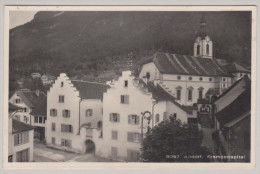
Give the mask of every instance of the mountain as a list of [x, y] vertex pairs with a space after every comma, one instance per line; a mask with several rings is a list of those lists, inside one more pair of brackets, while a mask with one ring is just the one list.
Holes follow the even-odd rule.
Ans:
[[[157, 51], [163, 51], [172, 53], [192, 55], [193, 51], [193, 45], [197, 31], [199, 30], [199, 23], [203, 12], [49, 12], [43, 11], [37, 13], [32, 21], [17, 27], [10, 30], [10, 75], [21, 74], [27, 75], [33, 71], [46, 72], [56, 75], [61, 72], [65, 72], [72, 75], [76, 73], [90, 73], [101, 70], [105, 70], [113, 68], [112, 61], [126, 59], [130, 52], [134, 53], [133, 60], [137, 60], [145, 56], [150, 55]], [[214, 42], [214, 57], [225, 59], [229, 61], [236, 61], [242, 64], [250, 65], [251, 61], [251, 12], [204, 12], [207, 23], [208, 34]]]

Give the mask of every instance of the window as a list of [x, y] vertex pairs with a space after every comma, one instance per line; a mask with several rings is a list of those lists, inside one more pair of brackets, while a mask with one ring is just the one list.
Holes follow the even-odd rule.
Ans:
[[27, 123], [28, 121], [28, 120], [27, 116], [24, 116], [24, 122]]
[[50, 116], [57, 116], [57, 110], [55, 109], [50, 109]]
[[29, 162], [29, 149], [25, 149], [27, 150], [23, 150], [16, 153], [16, 158], [17, 160], [15, 161], [20, 162]]
[[65, 139], [61, 139], [61, 145], [67, 147], [71, 148], [71, 140]]
[[56, 144], [55, 139], [56, 138], [52, 137], [52, 144], [56, 145], [54, 144]]
[[64, 85], [63, 81], [62, 83], [61, 81], [61, 87], [65, 86]]
[[20, 121], [20, 117], [21, 116], [17, 115], [15, 117], [16, 120]]
[[225, 84], [223, 84], [223, 88], [225, 88]]
[[26, 132], [19, 133], [14, 135], [14, 144], [15, 146], [27, 143], [29, 142], [29, 131], [24, 131]]
[[73, 133], [73, 129], [72, 125], [69, 125], [61, 124], [61, 132], [66, 132]]
[[163, 115], [163, 120], [166, 120], [167, 118], [167, 112], [164, 112]]
[[54, 123], [52, 123], [52, 131], [55, 131], [56, 129], [56, 124]]
[[177, 94], [177, 100], [180, 100], [181, 98], [181, 90], [179, 89], [176, 90]]
[[121, 104], [129, 104], [129, 95], [121, 95]]
[[110, 121], [113, 122], [120, 122], [120, 115], [116, 113], [110, 113]]
[[86, 109], [86, 116], [89, 117], [93, 115], [93, 110], [92, 109], [88, 109], [87, 111]]
[[124, 82], [124, 87], [128, 87], [128, 81], [126, 79]]
[[63, 117], [68, 118], [70, 117], [70, 111], [68, 110], [63, 110]]
[[27, 112], [27, 108], [23, 108], [23, 112]]
[[181, 76], [177, 76], [177, 79], [180, 80], [181, 78]]
[[59, 97], [59, 103], [64, 103], [64, 97], [65, 96], [61, 95]]
[[34, 116], [34, 123], [38, 123], [38, 116]]
[[223, 81], [226, 81], [226, 78], [223, 78]]
[[155, 117], [155, 121], [157, 124], [160, 120], [160, 115], [158, 114], [157, 113]]
[[189, 77], [189, 80], [192, 80], [192, 77]]
[[199, 99], [202, 99], [203, 97], [203, 90], [199, 90]]
[[244, 75], [241, 73], [240, 76], [241, 77]]
[[116, 131], [112, 131], [112, 140], [117, 140], [118, 138], [118, 132]]
[[127, 149], [127, 161], [131, 161], [136, 162], [140, 160], [140, 152], [138, 151], [131, 150]]
[[204, 79], [201, 77], [198, 79], [201, 81]]
[[190, 100], [191, 102], [192, 98], [192, 89], [189, 89], [188, 92], [188, 100]]
[[209, 78], [209, 81], [212, 81], [212, 78]]
[[97, 126], [98, 128], [102, 128], [102, 121], [98, 121]]
[[112, 157], [117, 157], [117, 148], [115, 147], [111, 147], [111, 153]]
[[47, 117], [44, 117], [44, 119], [43, 123], [45, 124], [45, 123], [47, 119]]
[[133, 124], [138, 125], [140, 121], [139, 120], [139, 116], [137, 115], [128, 115], [128, 124]]
[[15, 99], [15, 103], [21, 103], [21, 100], [19, 99]]
[[200, 45], [197, 45], [197, 55], [200, 55]]
[[13, 155], [9, 155], [8, 158], [8, 162], [13, 162]]
[[140, 142], [140, 137], [141, 139], [140, 134], [141, 133], [129, 132], [128, 132], [127, 135], [127, 141], [130, 142]]
[[43, 118], [41, 117], [39, 117], [39, 123], [43, 123]]
[[177, 117], [177, 113], [173, 113], [173, 116], [172, 114], [173, 119], [175, 119], [176, 121]]
[[206, 54], [209, 54], [209, 44], [206, 44]]

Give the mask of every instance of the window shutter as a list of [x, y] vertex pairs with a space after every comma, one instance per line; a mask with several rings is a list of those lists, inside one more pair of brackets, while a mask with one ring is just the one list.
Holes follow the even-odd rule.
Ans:
[[70, 117], [70, 110], [68, 110], [68, 117]]
[[65, 125], [61, 124], [61, 132], [64, 132], [64, 126]]
[[50, 116], [52, 116], [52, 109], [50, 109]]
[[133, 142], [134, 140], [134, 134], [132, 132], [128, 132], [127, 138], [129, 142]]
[[129, 104], [129, 95], [125, 95], [125, 103], [128, 104]]
[[15, 146], [18, 145], [18, 135], [16, 133], [14, 136], [14, 144]]
[[63, 118], [65, 114], [65, 110], [63, 110], [62, 112]]
[[29, 141], [29, 131], [24, 132], [22, 133], [23, 137], [22, 140], [23, 142], [21, 143], [28, 143]]
[[121, 103], [124, 103], [124, 95], [121, 95]]
[[140, 116], [137, 115], [136, 118], [137, 116], [137, 123], [139, 126], [140, 122]]
[[113, 114], [111, 112], [109, 116], [111, 118], [108, 120], [112, 121], [113, 120], [112, 116], [113, 118]]
[[118, 118], [118, 122], [120, 122], [120, 114], [117, 114]]
[[128, 124], [131, 124], [131, 115], [128, 115]]

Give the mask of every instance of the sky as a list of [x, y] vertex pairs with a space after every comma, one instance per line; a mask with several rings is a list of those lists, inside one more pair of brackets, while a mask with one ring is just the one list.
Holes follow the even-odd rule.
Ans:
[[10, 22], [9, 29], [11, 29], [17, 26], [22, 25], [26, 23], [31, 21], [36, 13], [38, 12], [36, 11], [10, 11], [9, 16], [10, 16], [10, 20], [9, 20]]

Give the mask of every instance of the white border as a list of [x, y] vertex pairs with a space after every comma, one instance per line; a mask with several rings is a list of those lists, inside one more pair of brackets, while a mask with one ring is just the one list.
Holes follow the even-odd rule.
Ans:
[[[252, 94], [255, 94], [256, 90], [256, 20], [256, 6], [184, 6], [116, 6], [72, 6], [74, 7], [64, 6], [18, 6], [18, 8], [14, 6], [10, 6], [5, 8], [5, 21], [4, 28], [5, 26], [4, 35], [5, 38], [4, 43], [4, 101], [8, 101], [8, 91], [6, 91], [8, 88], [8, 73], [9, 41], [9, 18], [8, 14], [9, 10], [34, 11], [35, 9], [45, 11], [245, 11], [252, 10]], [[25, 163], [6, 163], [8, 158], [3, 158], [3, 167], [7, 169], [46, 169], [46, 165], [50, 169], [96, 169], [100, 168], [105, 169], [215, 169], [244, 169], [255, 168], [255, 135], [256, 129], [255, 125], [256, 121], [255, 114], [256, 116], [256, 95], [252, 95], [251, 124], [252, 122], [251, 131], [252, 129], [251, 152], [251, 163], [187, 163], [183, 164], [179, 163], [135, 163], [66, 163], [64, 166], [64, 163]], [[7, 124], [3, 124], [3, 157], [7, 156], [8, 149], [7, 142], [8, 137], [6, 131], [8, 133]], [[9, 102], [4, 102], [4, 115], [8, 115], [7, 106]], [[4, 116], [3, 123], [7, 123], [9, 118]]]

